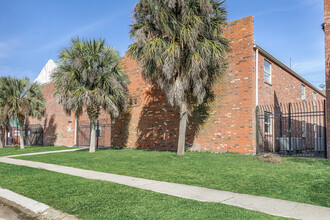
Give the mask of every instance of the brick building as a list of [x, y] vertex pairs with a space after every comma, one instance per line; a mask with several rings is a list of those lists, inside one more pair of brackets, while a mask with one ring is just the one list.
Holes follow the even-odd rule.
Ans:
[[[214, 95], [207, 104], [201, 106], [193, 112], [189, 118], [186, 140], [187, 146], [196, 151], [229, 152], [252, 154], [256, 152], [256, 115], [255, 110], [257, 105], [307, 101], [317, 101], [324, 100], [325, 95], [312, 85], [260, 47], [254, 43], [254, 17], [250, 16], [229, 23], [226, 36], [231, 42], [231, 50], [229, 54], [229, 66], [226, 74], [221, 77], [213, 88]], [[126, 55], [122, 59], [122, 64], [130, 78], [131, 82], [129, 86], [131, 108], [118, 119], [112, 120], [105, 113], [99, 118], [106, 124], [111, 124], [111, 135], [102, 138], [113, 146], [143, 149], [176, 150], [178, 137], [179, 113], [168, 104], [165, 97], [157, 87], [144, 81], [141, 75], [141, 68], [138, 63]], [[44, 96], [47, 100], [46, 115], [42, 121], [31, 119], [29, 124], [41, 124], [44, 128], [44, 145], [77, 145], [76, 140], [81, 141], [82, 135], [77, 125], [78, 121], [74, 116], [66, 116], [61, 107], [57, 105], [53, 93], [53, 83], [44, 85]], [[87, 120], [87, 114], [79, 119], [80, 123]]]
[[[325, 0], [324, 3], [324, 24], [325, 44], [325, 61], [326, 85], [326, 96], [330, 98], [330, 0]], [[330, 101], [328, 98], [327, 101], [327, 138], [328, 158], [330, 158], [330, 108]]]

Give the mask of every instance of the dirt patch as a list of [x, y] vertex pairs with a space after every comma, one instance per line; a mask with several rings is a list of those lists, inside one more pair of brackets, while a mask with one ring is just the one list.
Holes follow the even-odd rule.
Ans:
[[[3, 219], [11, 219], [28, 220], [36, 220], [38, 219], [36, 215], [30, 211], [25, 209], [24, 208], [17, 205], [17, 204], [5, 199], [0, 197], [0, 208], [7, 212], [5, 214], [11, 215], [9, 216], [5, 216], [7, 217]], [[2, 219], [1, 216], [1, 212], [0, 215], [0, 219]]]
[[268, 153], [264, 153], [256, 155], [255, 154], [254, 158], [264, 162], [270, 162], [268, 163], [278, 164], [282, 163], [282, 160], [280, 156], [276, 154]]

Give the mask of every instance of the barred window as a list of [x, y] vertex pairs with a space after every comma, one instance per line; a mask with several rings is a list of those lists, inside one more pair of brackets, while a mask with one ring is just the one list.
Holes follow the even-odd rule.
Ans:
[[14, 136], [20, 136], [20, 131], [18, 129], [14, 129]]
[[305, 89], [305, 85], [302, 85], [302, 100], [306, 100]]
[[272, 114], [268, 112], [265, 112], [265, 134], [270, 135], [272, 135]]
[[314, 108], [315, 108], [317, 104], [316, 97], [316, 92], [313, 92], [313, 104]]
[[98, 128], [98, 130], [96, 130], [97, 137], [101, 137], [102, 133], [102, 125], [99, 125]]

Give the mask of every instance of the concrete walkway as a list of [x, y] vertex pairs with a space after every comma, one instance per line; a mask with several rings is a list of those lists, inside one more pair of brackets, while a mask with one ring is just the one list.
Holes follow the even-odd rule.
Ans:
[[[194, 186], [158, 181], [127, 176], [100, 172], [76, 168], [37, 162], [16, 159], [10, 158], [14, 156], [7, 156], [5, 157], [0, 157], [0, 162], [10, 164], [42, 169], [55, 172], [91, 179], [111, 182], [142, 189], [178, 197], [204, 202], [215, 202], [261, 212], [277, 216], [299, 219], [314, 220], [330, 220], [330, 208], [323, 207], [288, 201], [270, 198], [217, 190]], [[45, 154], [43, 153], [35, 153], [30, 155]], [[56, 153], [54, 152], [46, 152], [49, 153]]]

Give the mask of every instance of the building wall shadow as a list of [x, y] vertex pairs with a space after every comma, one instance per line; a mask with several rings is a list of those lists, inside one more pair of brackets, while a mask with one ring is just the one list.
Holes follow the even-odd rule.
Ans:
[[[180, 117], [179, 110], [170, 106], [166, 98], [157, 86], [152, 86], [150, 90], [147, 93], [147, 101], [141, 111], [137, 128], [137, 134], [138, 138], [136, 144], [136, 149], [159, 150], [173, 151], [177, 150], [177, 146], [179, 134], [179, 125]], [[189, 116], [186, 133], [186, 149], [193, 147], [195, 137], [202, 128], [210, 112], [209, 102], [213, 99], [213, 96], [209, 95], [205, 103], [196, 107]]]
[[132, 117], [131, 113], [131, 109], [128, 109], [116, 119], [112, 120], [111, 127], [111, 144], [112, 148], [117, 149], [119, 149], [126, 148], [129, 136], [129, 130], [130, 122]]
[[57, 125], [55, 122], [55, 115], [53, 114], [50, 118], [46, 117], [44, 121], [44, 130], [43, 134], [44, 136], [43, 138], [44, 146], [54, 146], [56, 142], [57, 138]]

